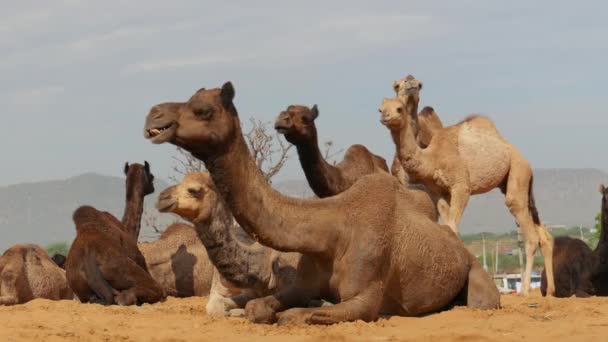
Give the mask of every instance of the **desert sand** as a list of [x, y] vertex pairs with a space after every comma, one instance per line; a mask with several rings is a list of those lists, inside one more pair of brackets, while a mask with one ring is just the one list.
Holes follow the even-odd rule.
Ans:
[[196, 297], [184, 299], [170, 298], [162, 303], [137, 307], [102, 306], [95, 304], [81, 304], [75, 301], [63, 301], [35, 300], [26, 304], [9, 307], [0, 307], [0, 341], [30, 341], [34, 340], [55, 341], [203, 341], [211, 340], [223, 342], [243, 340], [288, 341], [386, 341], [395, 340], [418, 341], [523, 341], [532, 337], [534, 341], [600, 341], [608, 339], [608, 298], [595, 297], [586, 299], [570, 298], [566, 299], [544, 298], [536, 293], [528, 298], [507, 294], [502, 297], [503, 309], [494, 311], [478, 311], [461, 307], [420, 318], [388, 317], [373, 323], [354, 322], [328, 326], [283, 326], [255, 325], [239, 318], [211, 318], [204, 313], [206, 298]]

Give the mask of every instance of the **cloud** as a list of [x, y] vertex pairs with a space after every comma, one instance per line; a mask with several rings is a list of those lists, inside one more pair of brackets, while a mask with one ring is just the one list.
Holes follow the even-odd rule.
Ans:
[[65, 93], [66, 89], [62, 86], [56, 85], [50, 85], [48, 86], [15, 90], [5, 95], [7, 103], [14, 108], [19, 108], [20, 111], [25, 111], [39, 108], [50, 104], [57, 100], [58, 97]]

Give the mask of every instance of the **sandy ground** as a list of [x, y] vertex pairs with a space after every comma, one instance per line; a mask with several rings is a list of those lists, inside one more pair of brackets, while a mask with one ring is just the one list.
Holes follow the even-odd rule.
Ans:
[[36, 300], [26, 304], [10, 307], [0, 307], [0, 341], [30, 341], [34, 340], [55, 341], [202, 341], [211, 340], [223, 342], [238, 340], [293, 341], [348, 341], [353, 340], [376, 341], [404, 340], [409, 341], [427, 341], [431, 340], [452, 341], [520, 341], [532, 337], [546, 341], [577, 341], [606, 340], [608, 333], [608, 298], [570, 299], [542, 298], [538, 293], [528, 298], [512, 295], [502, 296], [503, 309], [494, 311], [478, 311], [460, 307], [449, 311], [418, 318], [390, 317], [371, 323], [355, 322], [329, 326], [281, 326], [255, 325], [239, 318], [211, 318], [204, 314], [205, 298], [169, 299], [162, 303], [137, 307], [106, 307], [94, 304], [83, 304], [73, 301], [60, 301]]

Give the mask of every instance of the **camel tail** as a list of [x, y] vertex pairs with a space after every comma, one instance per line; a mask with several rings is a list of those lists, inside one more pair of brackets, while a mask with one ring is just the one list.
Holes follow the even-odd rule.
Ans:
[[535, 204], [535, 201], [533, 193], [533, 176], [531, 176], [529, 184], [529, 207], [530, 213], [533, 219], [533, 221], [535, 225], [541, 225], [541, 221], [540, 220], [538, 211]]

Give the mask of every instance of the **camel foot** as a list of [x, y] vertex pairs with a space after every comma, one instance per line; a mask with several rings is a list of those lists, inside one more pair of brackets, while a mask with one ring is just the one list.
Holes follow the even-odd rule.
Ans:
[[310, 309], [300, 308], [293, 308], [277, 314], [278, 321], [277, 322], [278, 325], [303, 325], [308, 323], [312, 313]]
[[0, 296], [0, 305], [15, 305], [18, 303], [18, 299], [16, 297], [10, 296]]
[[250, 321], [254, 323], [271, 324], [277, 321], [276, 312], [271, 308], [264, 302], [263, 298], [258, 298], [260, 299], [255, 299], [248, 302], [245, 307], [245, 317]]
[[130, 289], [126, 290], [115, 293], [114, 299], [117, 304], [120, 305], [126, 306], [131, 305], [135, 305], [137, 302], [137, 298], [134, 292]]
[[244, 309], [240, 309], [236, 308], [238, 309], [233, 309], [229, 310], [228, 315], [230, 317], [245, 317], [245, 311]]

